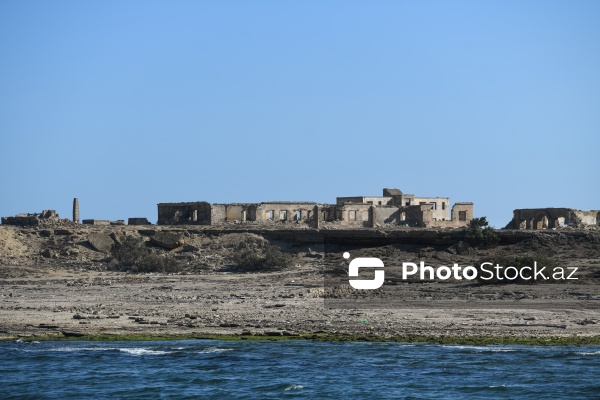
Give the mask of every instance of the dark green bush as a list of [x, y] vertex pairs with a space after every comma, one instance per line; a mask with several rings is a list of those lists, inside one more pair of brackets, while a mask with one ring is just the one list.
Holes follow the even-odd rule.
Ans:
[[281, 251], [277, 246], [266, 244], [261, 246], [249, 241], [242, 241], [234, 252], [233, 261], [238, 269], [245, 271], [262, 272], [266, 272], [282, 270], [292, 266], [293, 258], [292, 256]]
[[469, 223], [466, 229], [466, 239], [472, 247], [490, 247], [498, 244], [500, 240], [493, 227], [490, 226], [485, 216], [478, 218], [473, 218]]
[[153, 254], [145, 244], [144, 239], [131, 236], [127, 236], [121, 243], [115, 243], [112, 247], [111, 253], [113, 257], [111, 264], [112, 269], [137, 273], [155, 272], [166, 273], [172, 273], [181, 271], [181, 266], [177, 260], [172, 256], [168, 254]]

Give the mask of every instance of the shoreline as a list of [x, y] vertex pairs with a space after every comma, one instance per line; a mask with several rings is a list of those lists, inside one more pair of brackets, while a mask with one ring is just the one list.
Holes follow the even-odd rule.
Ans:
[[246, 341], [292, 341], [337, 342], [370, 342], [393, 343], [408, 343], [491, 346], [496, 345], [564, 346], [591, 346], [600, 345], [600, 336], [583, 336], [517, 337], [490, 336], [472, 337], [449, 337], [419, 336], [384, 337], [376, 335], [344, 335], [303, 333], [287, 336], [248, 335], [214, 334], [207, 335], [203, 334], [172, 334], [168, 335], [160, 334], [131, 334], [127, 333], [119, 334], [92, 333], [73, 336], [61, 334], [47, 333], [49, 334], [17, 335], [0, 337], [0, 342], [11, 342], [20, 340], [24, 342], [43, 341], [160, 341], [195, 340]]

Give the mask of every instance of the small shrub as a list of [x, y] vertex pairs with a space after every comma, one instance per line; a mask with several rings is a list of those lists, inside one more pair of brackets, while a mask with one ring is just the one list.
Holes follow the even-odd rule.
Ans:
[[112, 247], [111, 253], [114, 258], [112, 264], [112, 268], [116, 270], [137, 273], [157, 272], [164, 273], [170, 273], [179, 272], [181, 269], [179, 262], [172, 256], [168, 254], [163, 255], [151, 253], [149, 249], [147, 248], [143, 239], [129, 236], [120, 243], [115, 243]]
[[276, 246], [268, 244], [257, 246], [255, 242], [243, 241], [239, 245], [233, 256], [233, 261], [240, 270], [249, 271], [262, 272], [279, 271], [291, 267], [293, 260], [292, 256], [283, 252]]
[[493, 227], [490, 226], [485, 216], [478, 218], [473, 218], [469, 223], [466, 229], [466, 239], [472, 247], [490, 247], [498, 244], [500, 240]]

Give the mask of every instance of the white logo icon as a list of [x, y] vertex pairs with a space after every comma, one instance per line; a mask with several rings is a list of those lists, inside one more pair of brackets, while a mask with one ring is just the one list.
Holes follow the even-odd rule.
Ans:
[[[359, 268], [381, 268], [374, 271], [374, 279], [370, 280], [354, 279], [349, 279], [349, 283], [353, 288], [363, 290], [372, 290], [380, 288], [384, 282], [384, 262], [378, 258], [368, 257], [359, 257], [351, 261], [349, 265], [349, 277], [358, 277]], [[342, 255], [346, 259], [350, 259], [350, 254], [346, 252]]]

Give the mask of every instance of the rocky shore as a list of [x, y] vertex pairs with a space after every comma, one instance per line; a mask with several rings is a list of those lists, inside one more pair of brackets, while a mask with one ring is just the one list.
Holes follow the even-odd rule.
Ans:
[[[354, 232], [354, 247], [358, 253], [363, 245], [391, 266], [395, 261], [422, 259], [433, 264], [468, 263], [501, 255], [543, 255], [580, 270], [580, 280], [566, 283], [482, 285], [475, 282], [403, 282], [394, 286], [393, 307], [358, 309], [350, 307], [334, 308], [327, 298], [333, 289], [324, 285], [324, 276], [343, 260], [328, 257], [317, 239], [311, 244], [309, 238], [318, 237], [319, 232], [299, 229], [296, 239], [275, 230], [233, 229], [217, 231], [195, 227], [182, 228], [88, 227], [83, 226], [23, 228], [0, 226], [0, 339], [13, 340], [17, 338], [130, 337], [202, 337], [223, 336], [245, 338], [342, 338], [376, 340], [417, 340], [460, 341], [481, 340], [495, 342], [539, 340], [579, 343], [600, 343], [600, 232], [571, 231], [539, 233], [501, 233], [507, 238], [494, 248], [475, 249], [461, 241], [460, 232], [418, 230], [412, 237], [420, 240], [406, 240], [405, 233], [379, 231], [380, 245], [373, 245], [373, 231], [364, 235]], [[172, 255], [183, 268], [175, 274], [148, 273], [138, 274], [114, 270], [109, 241], [102, 252], [93, 245], [94, 235], [117, 241], [126, 236], [141, 237], [153, 253]], [[280, 271], [246, 272], [233, 268], [231, 259], [237, 244], [249, 237], [275, 245], [293, 257], [293, 266]], [[176, 233], [180, 241], [172, 246], [152, 239], [158, 231]]]

